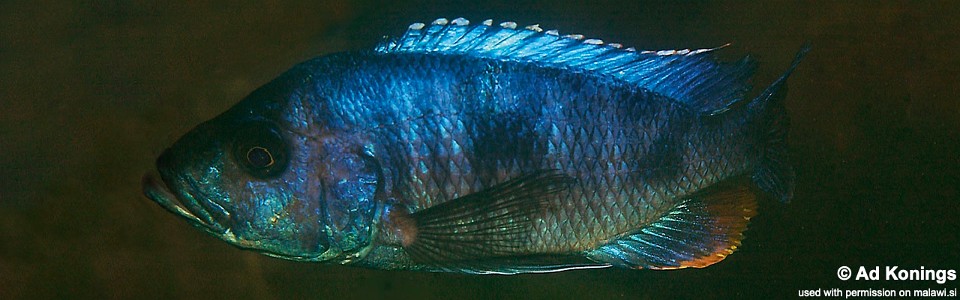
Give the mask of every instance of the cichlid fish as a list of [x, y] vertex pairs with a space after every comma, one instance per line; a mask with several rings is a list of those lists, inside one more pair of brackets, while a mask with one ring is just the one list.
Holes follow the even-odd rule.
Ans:
[[733, 63], [720, 63], [710, 54], [716, 49], [644, 51], [531, 26], [521, 28], [510, 22], [470, 25], [466, 19], [439, 19], [428, 25], [415, 23], [399, 38], [385, 40], [374, 49], [327, 55], [303, 62], [257, 90], [226, 112], [194, 128], [157, 159], [160, 180], [152, 174], [144, 175], [144, 193], [159, 205], [201, 229], [236, 246], [284, 259], [357, 265], [371, 268], [505, 274], [612, 267], [643, 269], [702, 268], [722, 260], [739, 246], [749, 220], [756, 213], [758, 194], [786, 202], [793, 197], [794, 175], [786, 151], [787, 119], [783, 105], [785, 81], [809, 48], [805, 46], [785, 73], [753, 99], [746, 98], [755, 63], [748, 57]]

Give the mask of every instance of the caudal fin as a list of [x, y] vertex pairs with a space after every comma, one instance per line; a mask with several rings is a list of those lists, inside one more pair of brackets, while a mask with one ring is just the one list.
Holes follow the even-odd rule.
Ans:
[[810, 49], [810, 44], [803, 46], [797, 54], [790, 67], [772, 84], [768, 88], [749, 104], [751, 111], [759, 115], [758, 122], [761, 129], [761, 144], [763, 148], [759, 165], [751, 176], [757, 186], [773, 198], [785, 203], [792, 199], [795, 186], [795, 172], [789, 160], [789, 156], [787, 152], [787, 138], [789, 126], [789, 120], [782, 103], [786, 93], [786, 82], [789, 75], [793, 72], [804, 56]]

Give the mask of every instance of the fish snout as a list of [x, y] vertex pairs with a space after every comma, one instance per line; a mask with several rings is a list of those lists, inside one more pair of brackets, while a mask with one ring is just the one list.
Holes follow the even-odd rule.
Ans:
[[183, 176], [181, 163], [172, 149], [166, 149], [156, 160], [156, 171], [147, 172], [142, 178], [143, 191], [146, 196], [165, 209], [210, 232], [219, 232], [223, 230], [215, 223], [209, 212], [204, 208], [202, 203], [193, 192], [188, 190], [192, 185], [187, 176]]

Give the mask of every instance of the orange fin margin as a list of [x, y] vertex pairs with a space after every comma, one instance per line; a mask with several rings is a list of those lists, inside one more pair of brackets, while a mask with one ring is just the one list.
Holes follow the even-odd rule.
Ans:
[[746, 229], [750, 219], [756, 215], [757, 209], [756, 197], [745, 185], [729, 190], [723, 190], [704, 196], [705, 210], [714, 223], [711, 234], [715, 239], [712, 244], [713, 248], [710, 255], [686, 261], [681, 262], [681, 268], [689, 267], [700, 268], [706, 267], [722, 260], [728, 255], [733, 253], [740, 245], [744, 237], [743, 233]]

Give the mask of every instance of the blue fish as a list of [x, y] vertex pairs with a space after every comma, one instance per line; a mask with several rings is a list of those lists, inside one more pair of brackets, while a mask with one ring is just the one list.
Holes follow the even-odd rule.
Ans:
[[787, 202], [793, 197], [795, 175], [787, 158], [787, 116], [783, 107], [786, 80], [810, 47], [803, 47], [785, 73], [752, 99], [746, 97], [756, 62], [747, 57], [735, 62], [719, 62], [711, 55], [717, 49], [644, 51], [533, 26], [486, 21], [473, 25], [463, 18], [411, 25], [401, 37], [386, 40], [373, 49], [332, 54], [305, 61], [258, 89], [227, 111], [189, 131], [157, 159], [157, 171], [143, 176], [145, 195], [198, 228], [233, 245], [283, 259], [351, 265], [382, 269], [497, 274], [538, 273], [578, 269], [616, 267], [639, 269], [702, 268], [723, 260], [741, 244], [749, 219], [755, 215], [759, 196]]

